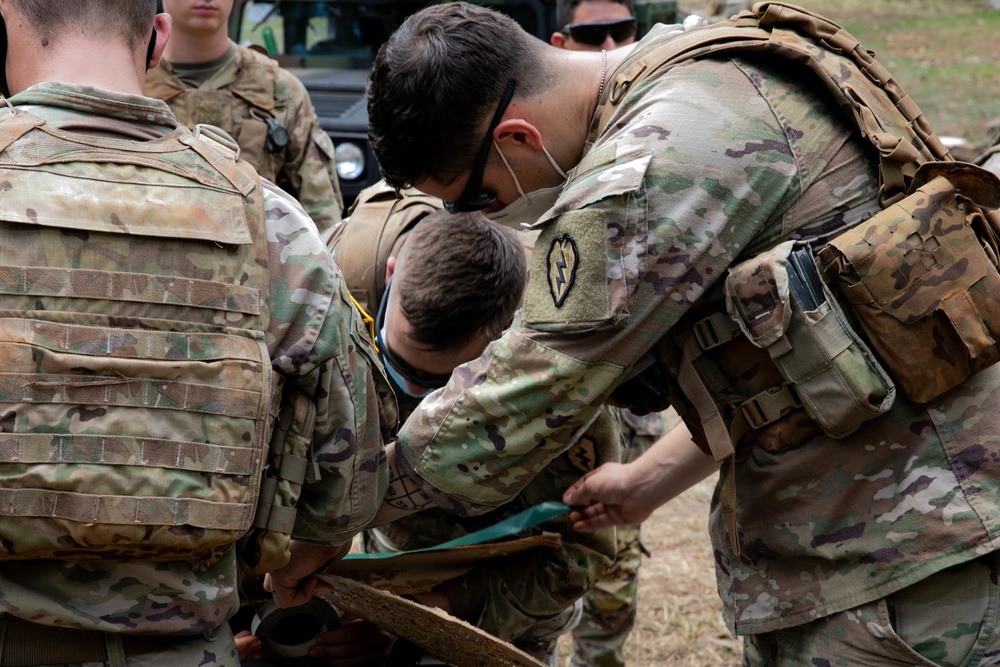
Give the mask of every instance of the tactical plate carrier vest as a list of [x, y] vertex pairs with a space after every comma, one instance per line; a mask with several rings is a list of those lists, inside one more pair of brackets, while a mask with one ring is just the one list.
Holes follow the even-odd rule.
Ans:
[[[890, 408], [898, 391], [914, 402], [927, 402], [1000, 359], [1000, 311], [993, 296], [999, 291], [996, 206], [1000, 205], [1000, 180], [970, 164], [954, 162], [917, 107], [868, 50], [836, 24], [794, 6], [765, 1], [725, 22], [684, 33], [625, 59], [599, 102], [600, 126], [603, 130], [628, 90], [650, 74], [694, 58], [762, 56], [789, 60], [807, 67], [825, 86], [878, 153], [881, 212], [826, 243], [789, 242], [732, 266], [731, 273], [660, 342], [635, 373], [613, 395], [624, 405], [649, 412], [673, 403], [701, 446], [719, 461], [734, 461], [753, 442], [773, 452], [795, 447], [824, 430], [830, 437], [844, 437]], [[730, 466], [720, 497], [734, 552], [738, 554], [734, 474]]]
[[386, 268], [389, 257], [397, 253], [407, 233], [427, 214], [444, 208], [442, 201], [413, 189], [398, 192], [382, 180], [361, 192], [349, 212], [349, 218], [334, 227], [324, 235], [324, 239], [342, 273], [351, 294], [369, 314], [374, 315], [385, 287]]
[[218, 90], [187, 89], [161, 65], [147, 73], [146, 95], [166, 101], [179, 122], [189, 127], [205, 124], [217, 126], [235, 138], [241, 149], [241, 158], [249, 162], [263, 178], [276, 182], [285, 159], [283, 146], [276, 145], [269, 137], [274, 135], [272, 128], [276, 122], [287, 137], [288, 130], [277, 121], [275, 109], [275, 92], [279, 70], [279, 64], [269, 57], [248, 48], [242, 48], [236, 57], [242, 59], [241, 69], [232, 85]]
[[212, 138], [180, 128], [162, 138], [139, 142], [56, 129], [26, 111], [0, 107], [0, 323], [0, 559], [130, 559], [210, 562], [219, 558], [251, 526], [260, 484], [261, 468], [280, 396], [280, 377], [272, 369], [265, 338], [269, 320], [269, 273], [261, 184], [250, 166], [234, 159], [235, 146], [224, 137]]

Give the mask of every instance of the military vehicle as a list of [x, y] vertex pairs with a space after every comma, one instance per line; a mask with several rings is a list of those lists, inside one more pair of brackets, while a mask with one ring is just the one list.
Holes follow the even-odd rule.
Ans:
[[[412, 1], [368, 0], [237, 0], [230, 22], [230, 36], [238, 43], [258, 46], [299, 77], [307, 88], [323, 129], [330, 135], [336, 148], [337, 170], [348, 207], [360, 191], [381, 178], [367, 139], [367, 114], [365, 89], [368, 73], [379, 47], [406, 18], [428, 4], [427, 0]], [[641, 36], [652, 24], [678, 22], [691, 13], [709, 17], [727, 17], [750, 4], [741, 0], [681, 0], [679, 9], [677, 0], [634, 0]], [[554, 0], [471, 0], [508, 14], [530, 33], [547, 42], [551, 34], [558, 30]]]

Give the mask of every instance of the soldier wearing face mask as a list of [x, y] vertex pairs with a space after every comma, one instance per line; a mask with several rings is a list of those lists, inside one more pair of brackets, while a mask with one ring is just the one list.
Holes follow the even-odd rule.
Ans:
[[[394, 385], [402, 414], [408, 414], [424, 400], [433, 401], [432, 392], [448, 384], [453, 368], [478, 357], [512, 320], [524, 290], [528, 238], [474, 214], [450, 215], [442, 211], [442, 201], [408, 189], [400, 193], [381, 182], [363, 192], [349, 217], [326, 237], [353, 295], [372, 316], [371, 326], [383, 364]], [[417, 598], [427, 605], [438, 606], [543, 660], [554, 658], [555, 638], [573, 628], [580, 616], [579, 598], [604, 573], [615, 551], [612, 533], [584, 537], [558, 518], [538, 528], [562, 534], [564, 547], [544, 554], [513, 557], [503, 564], [480, 567]], [[481, 517], [457, 518], [438, 508], [365, 532], [365, 545], [369, 551], [398, 551], [429, 547], [493, 524], [539, 503], [559, 500], [565, 487], [599, 461], [619, 461], [622, 443], [617, 424], [608, 412], [580, 441], [580, 446], [539, 472], [520, 495], [504, 507]], [[330, 653], [347, 653], [338, 636], [330, 635]]]
[[518, 178], [507, 159], [499, 147], [494, 144], [503, 164], [512, 179], [519, 196], [514, 202], [499, 210], [487, 214], [487, 218], [508, 226], [528, 225], [537, 220], [554, 205], [568, 176], [542, 144], [541, 150], [554, 170], [562, 179], [559, 184], [534, 190], [529, 193], [524, 191]]

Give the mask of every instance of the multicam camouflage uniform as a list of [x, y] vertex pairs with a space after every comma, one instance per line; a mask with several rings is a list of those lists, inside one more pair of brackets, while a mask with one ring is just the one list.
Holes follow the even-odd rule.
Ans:
[[[648, 555], [641, 538], [641, 524], [616, 527], [616, 561], [583, 599], [583, 613], [579, 624], [573, 630], [573, 653], [570, 664], [574, 667], [611, 667], [625, 665], [623, 647], [635, 623], [637, 611], [638, 585], [638, 572], [643, 554]], [[638, 458], [658, 439], [680, 421], [673, 410], [638, 416], [626, 409], [616, 410], [626, 446], [622, 462], [630, 462]]]
[[[266, 233], [267, 290], [259, 299], [270, 320], [263, 337], [273, 368], [286, 377], [286, 384], [315, 397], [317, 417], [312, 446], [322, 479], [304, 487], [294, 536], [313, 543], [342, 544], [373, 516], [388, 482], [382, 452], [383, 435], [396, 426], [394, 401], [338, 271], [307, 215], [295, 201], [267, 182], [261, 190], [265, 220], [257, 225]], [[158, 562], [99, 560], [4, 561], [0, 576], [0, 618], [18, 617], [38, 624], [126, 634], [188, 635], [196, 637], [164, 651], [129, 658], [129, 664], [186, 667], [193, 665], [239, 665], [226, 621], [238, 607], [235, 551], [230, 547], [219, 560], [201, 567], [178, 561]], [[171, 275], [178, 260], [184, 265], [182, 276], [212, 275], [213, 265], [222, 263], [227, 250], [219, 244], [135, 236], [131, 252], [122, 250], [130, 219], [112, 208], [106, 213], [120, 234], [97, 233], [104, 221], [78, 220], [60, 236], [31, 224], [3, 224], [0, 263], [8, 266], [31, 265], [41, 248], [62, 266], [66, 255], [113, 271]], [[143, 140], [146, 146], [166, 135], [190, 139], [163, 102], [147, 98], [61, 84], [39, 84], [9, 100], [56, 128], [65, 127], [86, 143], [89, 131], [107, 142]], [[180, 310], [169, 301], [140, 309], [97, 292], [90, 300], [61, 298], [38, 286], [31, 301], [38, 313], [61, 308], [100, 315], [69, 313], [78, 323], [89, 318], [120, 315], [118, 324], [125, 327], [129, 317], [177, 317]], [[38, 172], [100, 179], [117, 177], [115, 165], [51, 161], [43, 153]], [[144, 187], [134, 180], [121, 183], [122, 206], [145, 206]], [[215, 317], [216, 329], [240, 326], [239, 313], [219, 306], [198, 317]], [[206, 177], [192, 169], [187, 187], [194, 197], [204, 189], [194, 177]], [[102, 414], [99, 408], [78, 417], [84, 429]], [[160, 177], [156, 171], [135, 172], [125, 164], [121, 177], [136, 179], [136, 173]], [[15, 286], [6, 288], [8, 309], [17, 307]], [[17, 150], [43, 151], [45, 142], [31, 142]], [[7, 310], [7, 317], [24, 317], [23, 311]], [[189, 244], [190, 253], [180, 256], [181, 243]], [[0, 174], [4, 173], [4, 153], [0, 153]], [[149, 410], [149, 420], [158, 419], [156, 410]], [[2, 107], [0, 125], [9, 113]], [[34, 418], [44, 422], [44, 411]], [[162, 211], [147, 211], [156, 218]]]
[[[689, 313], [721, 311], [717, 287], [729, 267], [793, 237], [818, 237], [877, 212], [878, 179], [873, 161], [854, 126], [807, 75], [782, 62], [740, 58], [696, 60], [655, 72], [629, 89], [609, 85], [623, 95], [603, 133], [591, 132], [587, 150], [551, 212], [542, 218], [525, 301], [523, 328], [510, 330], [478, 360], [458, 369], [450, 386], [428, 398], [403, 426], [396, 442], [397, 460], [438, 504], [471, 513], [495, 508], [517, 494], [537, 470], [565, 450], [630, 368]], [[996, 509], [1000, 500], [1000, 414], [991, 407], [1000, 396], [1000, 370], [993, 366], [926, 406], [897, 399], [890, 412], [837, 441], [821, 433], [789, 451], [772, 453], [753, 443], [740, 453], [735, 465], [723, 464], [721, 475], [734, 472], [742, 554], [731, 547], [716, 494], [710, 519], [718, 579], [729, 627], [741, 636], [792, 628], [893, 594], [940, 571], [993, 551], [1000, 531]], [[652, 48], [663, 33], [656, 29], [636, 46], [636, 54]], [[866, 629], [892, 638], [893, 628], [884, 623]], [[914, 652], [896, 638], [885, 649]]]
[[[575, 602], [589, 589], [609, 565], [614, 550], [611, 530], [588, 535], [571, 530], [565, 518], [547, 522], [534, 531], [559, 532], [563, 537], [563, 547], [557, 551], [518, 556], [499, 566], [481, 567], [438, 588], [448, 596], [453, 614], [545, 661], [554, 657], [555, 640], [574, 626], [580, 617], [580, 606]], [[489, 526], [540, 503], [560, 500], [563, 491], [580, 475], [605, 461], [617, 460], [623, 455], [619, 426], [610, 413], [603, 413], [574, 449], [545, 467], [513, 501], [499, 510], [478, 517], [458, 518], [442, 509], [430, 509], [365, 533], [365, 547], [368, 552], [403, 551], [430, 547]], [[346, 249], [338, 243], [350, 238], [347, 252], [374, 257], [376, 270], [383, 276], [387, 258], [401, 247], [406, 234], [423, 216], [436, 209], [424, 197], [405, 208], [397, 206], [391, 215], [399, 219], [387, 219], [389, 198], [398, 197], [382, 182], [362, 192], [351, 216], [329, 235], [333, 256], [344, 269], [346, 283], [363, 295], [369, 309], [377, 308], [385, 284], [372, 278], [370, 262], [357, 262], [341, 253]], [[397, 389], [401, 415], [409, 414], [421, 402]], [[359, 247], [365, 238], [378, 247], [378, 253], [367, 253]], [[365, 225], [361, 230], [350, 226]]]
[[[321, 127], [305, 87], [295, 76], [279, 67], [275, 61], [251, 49], [233, 44], [233, 55], [211, 77], [196, 89], [187, 88], [166, 61], [147, 73], [146, 95], [168, 102], [179, 122], [193, 129], [198, 123], [220, 127], [236, 139], [242, 150], [242, 158], [250, 162], [261, 176], [275, 183], [296, 197], [321, 231], [330, 228], [341, 219], [344, 204], [336, 172], [333, 143]], [[288, 132], [288, 145], [281, 149], [270, 150], [267, 144], [269, 118], [279, 121]]]

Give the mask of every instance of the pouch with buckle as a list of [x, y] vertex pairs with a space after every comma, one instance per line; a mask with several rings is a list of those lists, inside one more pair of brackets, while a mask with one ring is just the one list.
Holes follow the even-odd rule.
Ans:
[[1000, 182], [994, 175], [971, 165], [960, 163], [927, 163], [916, 173], [913, 193], [833, 240], [818, 253], [823, 272], [837, 286], [853, 310], [876, 353], [905, 397], [917, 403], [927, 403], [1000, 359], [997, 337], [1000, 332], [1000, 279], [995, 262], [996, 236], [980, 207], [996, 208]]

